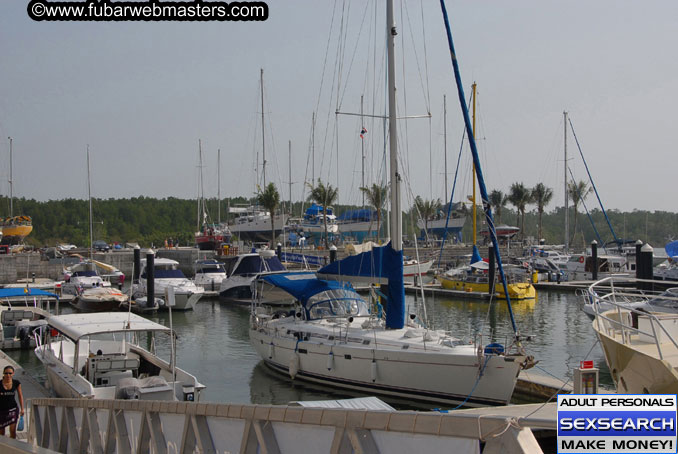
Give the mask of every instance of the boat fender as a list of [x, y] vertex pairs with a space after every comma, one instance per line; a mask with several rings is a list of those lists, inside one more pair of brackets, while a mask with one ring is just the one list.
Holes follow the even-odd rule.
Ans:
[[291, 379], [295, 379], [296, 376], [299, 371], [300, 367], [300, 359], [299, 355], [296, 351], [292, 356], [290, 360], [289, 367], [289, 374], [291, 378]]
[[585, 257], [581, 256], [579, 258], [579, 263], [584, 263], [584, 258]]
[[498, 355], [503, 354], [505, 350], [504, 346], [498, 343], [489, 343], [491, 344], [486, 345], [484, 351], [485, 355]]
[[334, 368], [334, 355], [332, 351], [330, 351], [328, 355], [327, 362], [327, 370], [330, 371]]
[[377, 364], [376, 359], [373, 359], [371, 365], [371, 378], [372, 382], [375, 382], [377, 377]]
[[271, 341], [269, 344], [268, 351], [268, 358], [271, 359], [273, 358], [274, 352], [274, 345]]

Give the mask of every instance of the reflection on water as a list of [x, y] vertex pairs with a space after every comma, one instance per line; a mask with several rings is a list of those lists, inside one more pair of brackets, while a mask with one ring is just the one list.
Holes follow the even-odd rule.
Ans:
[[[212, 299], [204, 299], [199, 302], [194, 311], [172, 313], [173, 324], [178, 336], [178, 366], [197, 376], [198, 380], [207, 386], [200, 400], [236, 403], [281, 404], [297, 400], [338, 399], [355, 396], [343, 391], [334, 391], [330, 388], [291, 381], [288, 377], [271, 371], [265, 366], [248, 341], [249, 307], [229, 306]], [[588, 317], [581, 311], [579, 299], [571, 293], [540, 292], [538, 301], [530, 300], [513, 303], [516, 322], [521, 334], [533, 336], [533, 340], [525, 343], [528, 352], [541, 362], [537, 365], [538, 372], [568, 379], [572, 378], [572, 370], [591, 351], [590, 357], [601, 370], [601, 383], [612, 384], [602, 354]], [[452, 332], [455, 336], [468, 339], [482, 335], [483, 343], [498, 342], [505, 344], [513, 337], [509, 314], [505, 301], [456, 300], [426, 297], [425, 306], [430, 326]], [[31, 351], [12, 351], [8, 353], [30, 373], [41, 380], [45, 379], [44, 369]], [[160, 355], [166, 358], [169, 354], [169, 343], [161, 336], [157, 348]], [[162, 312], [148, 317], [169, 327], [169, 313]], [[422, 300], [408, 296], [407, 304], [413, 307], [422, 305]], [[411, 408], [406, 402], [388, 401], [398, 408]]]

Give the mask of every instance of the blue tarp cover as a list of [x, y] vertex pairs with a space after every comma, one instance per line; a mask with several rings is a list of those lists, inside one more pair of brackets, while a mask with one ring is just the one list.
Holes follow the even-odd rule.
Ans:
[[[306, 210], [305, 215], [308, 216], [316, 216], [323, 213], [323, 206], [314, 203]], [[331, 207], [328, 207], [327, 212], [328, 215], [332, 215], [333, 211]]]
[[315, 295], [324, 291], [343, 288], [353, 288], [348, 284], [343, 283], [336, 281], [328, 281], [318, 279], [313, 272], [290, 272], [263, 276], [261, 279], [275, 286], [284, 290], [305, 305], [310, 298]]
[[677, 241], [673, 241], [667, 244], [666, 243], [665, 250], [666, 252], [669, 257], [674, 257], [678, 256], [678, 239]]
[[343, 213], [339, 216], [337, 218], [338, 221], [364, 221], [368, 222], [372, 220], [376, 220], [376, 211], [371, 210], [367, 209], [359, 209], [357, 210], [350, 210]]
[[232, 274], [239, 275], [246, 275], [255, 274], [268, 271], [285, 271], [286, 269], [280, 261], [277, 256], [267, 257], [263, 258], [259, 255], [255, 255], [251, 256], [247, 256], [243, 258], [236, 269]]
[[29, 296], [44, 296], [58, 298], [56, 294], [48, 292], [35, 288], [27, 288], [24, 287], [20, 288], [4, 288], [0, 289], [0, 298], [18, 297]]

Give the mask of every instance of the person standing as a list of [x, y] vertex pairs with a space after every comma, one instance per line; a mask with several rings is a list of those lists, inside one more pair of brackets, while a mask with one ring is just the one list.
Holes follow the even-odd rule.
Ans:
[[[5, 428], [9, 425], [10, 434], [10, 438], [16, 438], [16, 428], [19, 417], [24, 415], [24, 401], [20, 381], [13, 378], [14, 372], [14, 368], [8, 365], [3, 370], [3, 375], [0, 388], [0, 435], [5, 435]], [[18, 405], [14, 394], [18, 395], [20, 408]]]

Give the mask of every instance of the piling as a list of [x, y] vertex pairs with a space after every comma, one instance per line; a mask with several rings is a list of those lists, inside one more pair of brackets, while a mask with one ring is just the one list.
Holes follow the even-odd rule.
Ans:
[[147, 289], [146, 293], [148, 298], [152, 300], [155, 296], [154, 275], [154, 260], [155, 256], [152, 251], [146, 254], [146, 269], [145, 269], [147, 285]]
[[642, 245], [643, 247], [643, 243], [639, 238], [635, 243], [635, 250], [636, 272], [636, 278], [641, 279], [641, 275], [642, 275], [640, 268], [640, 256]]
[[592, 280], [597, 282], [598, 278], [598, 272], [599, 268], [598, 257], [598, 252], [597, 248], [598, 244], [596, 240], [591, 241], [592, 264]]
[[133, 254], [133, 275], [132, 284], [138, 284], [139, 280], [141, 264], [141, 250], [139, 246], [135, 246]]
[[281, 243], [277, 243], [276, 252], [276, 256], [277, 254], [278, 259], [282, 261], [282, 245]]
[[[637, 269], [639, 263], [642, 273], [641, 279], [648, 280], [652, 280], [654, 276], [653, 275], [653, 248], [649, 244], [645, 244], [641, 249], [640, 256], [637, 262]], [[654, 286], [652, 282], [643, 282], [642, 285], [643, 289], [647, 291], [654, 291]]]
[[494, 283], [495, 279], [495, 263], [496, 259], [495, 255], [494, 246], [490, 245], [488, 248], [489, 263], [488, 274], [488, 292], [490, 295], [494, 294], [495, 287]]
[[329, 249], [330, 253], [330, 263], [332, 263], [336, 261], [337, 255], [337, 248], [335, 245], [331, 245]]

